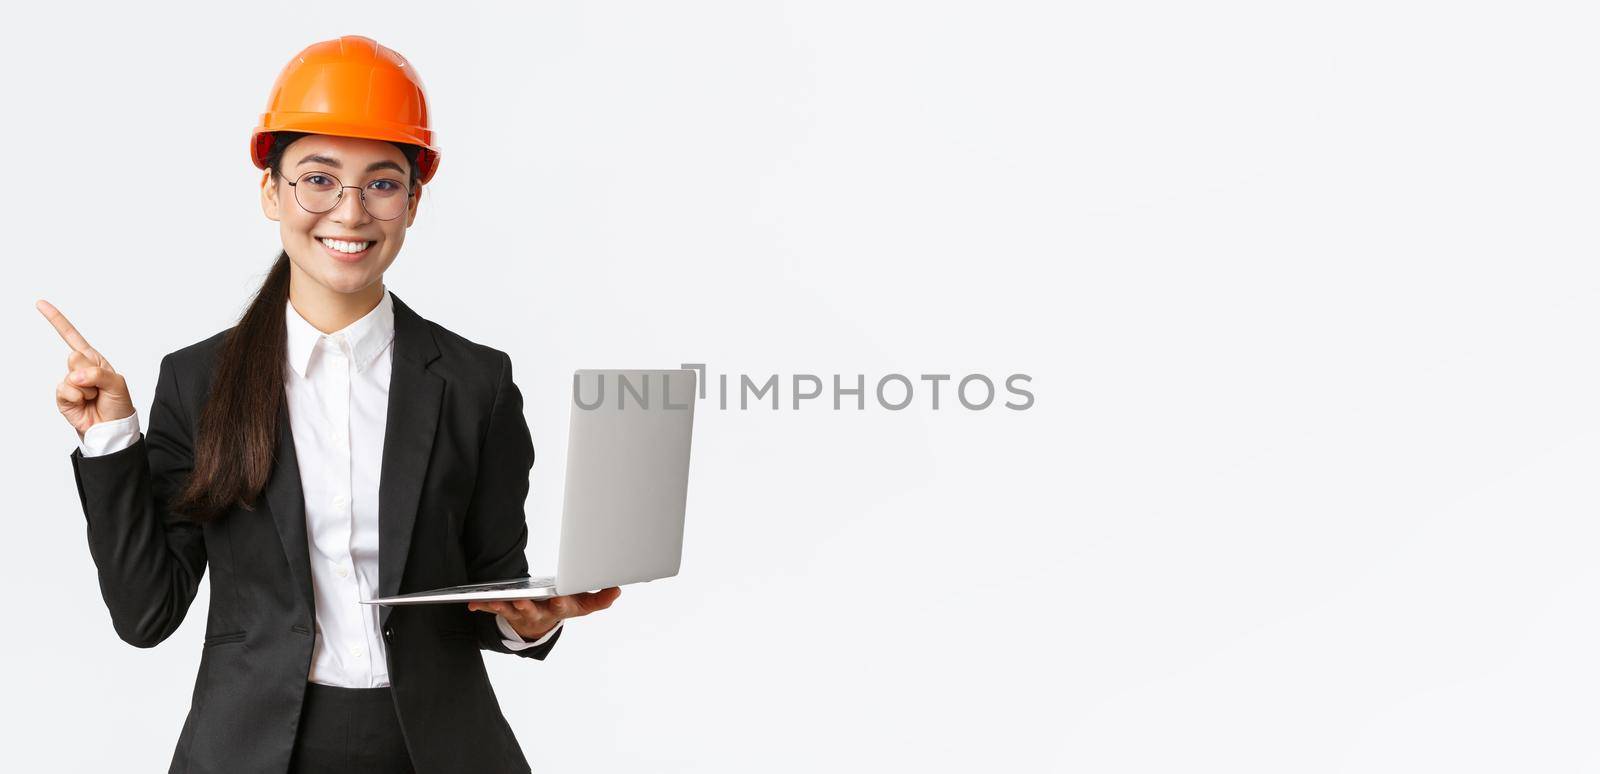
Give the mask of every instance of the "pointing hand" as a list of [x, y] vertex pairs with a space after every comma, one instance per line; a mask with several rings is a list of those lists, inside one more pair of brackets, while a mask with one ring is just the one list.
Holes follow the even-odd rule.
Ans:
[[134, 408], [125, 379], [113, 369], [110, 363], [90, 345], [61, 312], [42, 298], [35, 306], [53, 326], [69, 347], [68, 373], [56, 387], [56, 402], [59, 411], [81, 436], [95, 423], [128, 417], [134, 414]]

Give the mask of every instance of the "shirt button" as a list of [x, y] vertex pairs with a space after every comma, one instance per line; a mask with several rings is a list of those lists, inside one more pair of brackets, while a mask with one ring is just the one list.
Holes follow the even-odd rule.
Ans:
[[361, 658], [364, 653], [364, 649], [360, 646], [353, 646], [349, 649], [352, 655], [357, 658]]
[[340, 565], [337, 569], [337, 573], [339, 577], [343, 578], [348, 576], [349, 572], [348, 568], [344, 565]]
[[337, 444], [342, 444], [346, 442], [346, 433], [342, 430], [336, 430], [332, 435], [332, 441]]
[[332, 503], [334, 508], [341, 509], [345, 507], [347, 503], [347, 500], [342, 494], [333, 498]]

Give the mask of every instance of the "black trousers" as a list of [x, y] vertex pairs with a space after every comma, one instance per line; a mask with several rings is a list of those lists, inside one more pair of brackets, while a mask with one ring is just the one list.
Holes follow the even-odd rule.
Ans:
[[371, 688], [348, 688], [308, 682], [290, 766], [290, 774], [414, 774], [389, 687]]

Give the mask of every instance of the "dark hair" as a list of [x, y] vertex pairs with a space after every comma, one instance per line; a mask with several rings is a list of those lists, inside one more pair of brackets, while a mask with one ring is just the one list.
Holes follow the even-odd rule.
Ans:
[[[286, 354], [285, 305], [289, 297], [290, 261], [287, 252], [282, 250], [237, 325], [228, 331], [216, 358], [208, 399], [201, 413], [194, 448], [193, 471], [169, 509], [197, 522], [216, 520], [236, 505], [250, 511], [266, 486], [274, 464], [280, 406], [285, 402], [283, 371]], [[278, 132], [264, 160], [274, 177], [281, 177], [282, 156], [289, 145], [307, 133]], [[415, 190], [419, 177], [417, 166], [418, 146], [395, 143], [410, 163], [410, 185]]]

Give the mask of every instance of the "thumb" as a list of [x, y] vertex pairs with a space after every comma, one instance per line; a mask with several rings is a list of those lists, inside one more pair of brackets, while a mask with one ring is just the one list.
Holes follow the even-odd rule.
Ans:
[[69, 381], [73, 384], [80, 387], [93, 387], [111, 397], [126, 397], [126, 384], [121, 375], [108, 368], [93, 366], [76, 370], [69, 375]]

